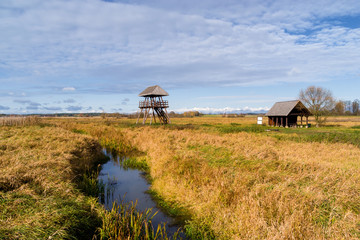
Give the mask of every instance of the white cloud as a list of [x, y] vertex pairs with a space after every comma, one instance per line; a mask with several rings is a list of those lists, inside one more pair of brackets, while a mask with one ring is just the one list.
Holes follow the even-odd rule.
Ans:
[[74, 91], [77, 90], [73, 87], [65, 87], [61, 89], [63, 90], [61, 91], [67, 91], [68, 92], [70, 91]]
[[[5, 74], [0, 76], [0, 82], [5, 92], [30, 92], [29, 95], [44, 95], [65, 94], [70, 92], [83, 93], [130, 93], [142, 91], [145, 85], [156, 83], [164, 87], [181, 88], [192, 86], [220, 87], [269, 86], [281, 83], [306, 82], [317, 82], [331, 79], [344, 75], [358, 75], [360, 39], [360, 28], [351, 29], [340, 24], [335, 25], [324, 20], [344, 16], [355, 16], [360, 14], [360, 1], [355, 0], [335, 1], [326, 0], [312, 1], [307, 0], [301, 1], [280, 0], [266, 1], [209, 0], [205, 1], [175, 0], [142, 0], [120, 1], [113, 3], [97, 0], [49, 1], [31, 0], [25, 1], [0, 1], [0, 72]], [[75, 81], [77, 89], [72, 87]]]
[[200, 112], [204, 114], [213, 114], [232, 113], [261, 113], [266, 112], [270, 109], [267, 107], [261, 107], [257, 108], [247, 107], [247, 106], [243, 108], [236, 108], [228, 107], [222, 108], [202, 107], [186, 108], [182, 108], [171, 110], [172, 111], [179, 113], [181, 113], [189, 111], [196, 111]]

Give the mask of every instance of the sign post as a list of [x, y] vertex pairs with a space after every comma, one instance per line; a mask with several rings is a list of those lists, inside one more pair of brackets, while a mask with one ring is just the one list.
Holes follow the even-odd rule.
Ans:
[[257, 123], [258, 125], [262, 125], [263, 117], [258, 117], [257, 119]]

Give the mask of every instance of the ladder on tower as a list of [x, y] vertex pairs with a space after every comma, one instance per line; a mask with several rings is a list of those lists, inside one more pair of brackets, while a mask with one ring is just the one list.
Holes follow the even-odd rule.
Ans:
[[162, 109], [164, 108], [155, 108], [155, 110], [157, 114], [159, 117], [160, 121], [164, 123], [165, 124], [169, 123], [168, 122], [168, 117], [164, 110]]

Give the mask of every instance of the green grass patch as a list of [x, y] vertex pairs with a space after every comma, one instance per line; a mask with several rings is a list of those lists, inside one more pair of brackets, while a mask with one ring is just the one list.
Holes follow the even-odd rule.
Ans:
[[89, 134], [87, 132], [81, 129], [72, 129], [71, 131], [75, 133], [82, 134]]
[[146, 160], [146, 157], [127, 157], [129, 158], [125, 158], [122, 162], [122, 165], [124, 169], [130, 168], [131, 169], [137, 169], [144, 172], [148, 173], [149, 171], [150, 170]]
[[171, 202], [167, 201], [160, 195], [155, 191], [150, 189], [147, 192], [157, 204], [160, 209], [168, 215], [174, 218], [176, 223], [180, 225], [184, 225], [186, 220], [190, 219], [190, 215], [189, 211], [177, 203], [175, 202]]
[[224, 125], [216, 126], [217, 131], [218, 131], [221, 133], [231, 133], [246, 132], [250, 132], [257, 133], [264, 132], [268, 127], [261, 125], [254, 124], [250, 125], [246, 125], [242, 126], [242, 125], [234, 123], [233, 123], [229, 125]]
[[151, 209], [144, 211], [139, 211], [135, 208], [137, 203], [132, 202], [128, 203], [123, 202], [119, 205], [115, 203], [110, 211], [103, 211], [102, 220], [103, 218], [102, 225], [98, 231], [100, 239], [142, 239], [146, 240], [165, 239], [179, 239], [178, 232], [172, 236], [168, 236], [165, 225], [160, 225], [155, 228], [152, 223], [152, 219], [157, 213], [152, 213]]
[[215, 166], [213, 167], [222, 166], [229, 166], [234, 164], [234, 162], [236, 163], [232, 157], [232, 152], [227, 149], [228, 148], [222, 147], [217, 147], [210, 145], [189, 145], [186, 147], [190, 150], [196, 151], [200, 153], [199, 156], [200, 157], [204, 158], [210, 166]]
[[330, 226], [332, 224], [339, 218], [341, 217], [341, 213], [338, 209], [334, 207], [335, 205], [335, 199], [334, 197], [332, 198], [326, 199], [322, 201], [318, 204], [316, 206], [317, 211], [317, 215], [313, 219], [315, 223], [320, 225], [325, 228]]
[[187, 221], [185, 226], [186, 236], [190, 239], [194, 239], [211, 240], [216, 239], [215, 234], [211, 228], [210, 227], [211, 223], [203, 219], [204, 220], [193, 220]]

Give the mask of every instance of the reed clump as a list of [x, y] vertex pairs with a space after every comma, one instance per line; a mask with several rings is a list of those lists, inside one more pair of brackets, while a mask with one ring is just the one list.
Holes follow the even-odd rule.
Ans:
[[40, 123], [40, 118], [36, 116], [28, 116], [24, 117], [0, 117], [0, 126], [27, 126], [36, 125]]
[[100, 239], [137, 239], [150, 240], [159, 239], [163, 240], [172, 239], [179, 239], [177, 233], [170, 237], [168, 236], [165, 225], [159, 225], [155, 230], [152, 224], [152, 218], [158, 213], [152, 213], [151, 209], [141, 212], [136, 209], [137, 202], [129, 202], [131, 203], [122, 202], [118, 205], [115, 201], [111, 210], [109, 211], [103, 211], [102, 217], [103, 221], [102, 227], [98, 230]]

